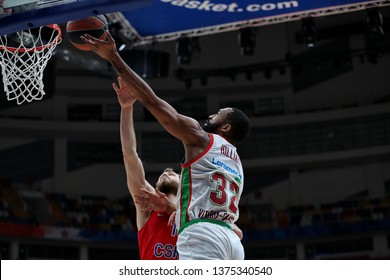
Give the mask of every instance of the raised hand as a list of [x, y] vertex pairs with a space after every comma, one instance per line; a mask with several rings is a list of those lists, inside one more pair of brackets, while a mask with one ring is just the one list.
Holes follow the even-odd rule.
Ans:
[[112, 37], [110, 33], [106, 30], [106, 40], [101, 40], [94, 37], [88, 34], [83, 35], [85, 36], [80, 36], [81, 39], [87, 44], [91, 47], [91, 50], [104, 59], [109, 60], [117, 52], [116, 47], [115, 41]]
[[112, 85], [117, 95], [118, 100], [122, 108], [124, 108], [132, 106], [136, 100], [136, 97], [132, 94], [132, 90], [124, 83], [122, 78], [119, 75], [118, 79], [118, 83], [119, 87], [114, 83]]
[[155, 192], [147, 190], [148, 189], [140, 189], [138, 194], [134, 194], [134, 202], [140, 206], [141, 206], [141, 211], [146, 212], [153, 210], [160, 213], [171, 213], [170, 208], [171, 203], [168, 198], [165, 194], [160, 192], [159, 190], [155, 189]]

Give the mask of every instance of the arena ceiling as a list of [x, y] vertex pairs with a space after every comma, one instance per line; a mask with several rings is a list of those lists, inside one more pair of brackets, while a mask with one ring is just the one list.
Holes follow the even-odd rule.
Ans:
[[226, 0], [206, 0], [202, 1], [186, 0], [39, 0], [0, 0], [0, 35], [6, 34], [22, 30], [54, 23], [62, 24], [68, 21], [98, 14], [106, 14], [112, 23], [119, 25], [121, 34], [135, 45], [146, 44], [160, 41], [173, 40], [184, 36], [188, 37], [205, 35], [228, 31], [237, 30], [242, 28], [273, 24], [282, 22], [298, 20], [307, 17], [320, 17], [334, 14], [351, 12], [370, 8], [390, 5], [390, 0], [379, 0], [375, 1], [359, 0], [249, 0], [242, 1]]

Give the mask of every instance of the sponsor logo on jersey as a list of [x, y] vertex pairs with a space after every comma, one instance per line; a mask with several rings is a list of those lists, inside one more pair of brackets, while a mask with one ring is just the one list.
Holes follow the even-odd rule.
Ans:
[[154, 255], [159, 258], [163, 257], [169, 259], [177, 259], [178, 257], [178, 252], [176, 246], [171, 244], [167, 244], [157, 243], [154, 247]]
[[211, 163], [214, 165], [218, 166], [222, 168], [228, 172], [234, 175], [235, 176], [235, 180], [239, 183], [241, 183], [242, 175], [243, 174], [239, 174], [239, 172], [233, 168], [221, 161], [214, 158], [212, 158]]

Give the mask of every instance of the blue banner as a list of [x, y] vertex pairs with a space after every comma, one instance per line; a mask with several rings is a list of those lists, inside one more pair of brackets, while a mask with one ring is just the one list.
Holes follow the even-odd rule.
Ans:
[[335, 7], [374, 2], [379, 1], [355, 0], [298, 0], [292, 1], [284, 0], [244, 0], [240, 1], [228, 0], [207, 0], [203, 1], [187, 0], [155, 0], [153, 4], [143, 8], [122, 12], [126, 18], [138, 33], [142, 37], [153, 36], [170, 33], [179, 32], [232, 23], [291, 14], [295, 14]]

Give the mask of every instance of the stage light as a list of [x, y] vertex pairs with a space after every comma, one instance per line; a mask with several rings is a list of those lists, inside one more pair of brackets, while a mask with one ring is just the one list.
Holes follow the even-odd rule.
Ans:
[[116, 23], [111, 23], [109, 26], [109, 31], [111, 35], [115, 41], [116, 42], [117, 50], [120, 52], [126, 49], [127, 45], [127, 43], [125, 39], [123, 37], [125, 36], [121, 35], [121, 31], [123, 28], [121, 23], [119, 22], [114, 22]]
[[316, 26], [312, 18], [309, 17], [307, 18], [302, 19], [301, 28], [302, 38], [305, 44], [310, 48], [315, 46], [315, 43], [317, 39], [318, 33]]
[[120, 52], [122, 51], [126, 48], [126, 44], [125, 43], [121, 43], [118, 48], [119, 53]]
[[369, 34], [375, 37], [379, 37], [384, 35], [383, 22], [382, 14], [376, 9], [371, 9], [373, 10], [367, 10], [366, 23], [366, 24]]
[[239, 31], [239, 35], [238, 37], [241, 54], [242, 55], [253, 55], [254, 53], [254, 48], [256, 44], [256, 39], [252, 29], [250, 28], [244, 28]]
[[176, 53], [179, 65], [180, 64], [190, 64], [192, 55], [192, 47], [191, 43], [189, 39], [185, 37], [186, 38], [181, 38], [177, 40], [176, 45]]

